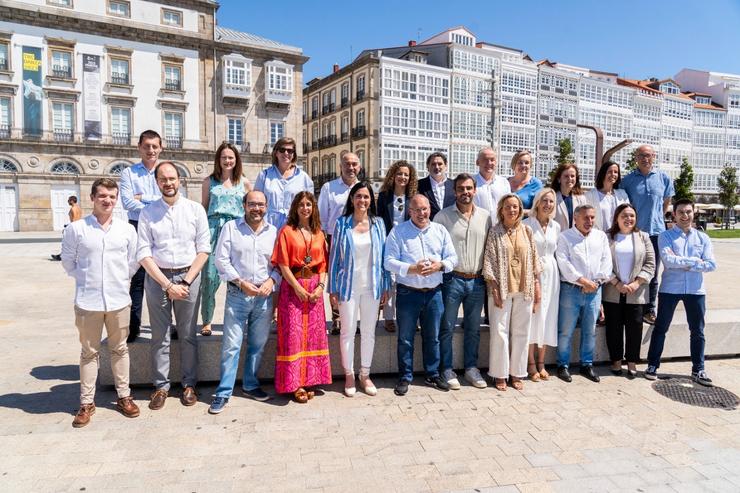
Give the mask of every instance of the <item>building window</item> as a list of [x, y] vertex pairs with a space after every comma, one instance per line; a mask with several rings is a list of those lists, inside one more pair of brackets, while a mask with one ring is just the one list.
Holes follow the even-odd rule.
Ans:
[[270, 144], [274, 145], [277, 141], [285, 136], [285, 123], [281, 121], [281, 122], [272, 121], [270, 124]]
[[271, 65], [266, 68], [268, 68], [268, 90], [275, 91], [292, 92], [292, 83], [293, 71], [291, 66], [283, 66]]
[[52, 118], [53, 136], [55, 141], [64, 142], [71, 142], [73, 139], [74, 125], [74, 103], [53, 102], [52, 105]]
[[365, 169], [365, 151], [363, 150], [358, 150], [356, 153], [361, 168]]
[[357, 88], [356, 99], [358, 100], [362, 99], [365, 95], [365, 75], [360, 75], [357, 80]]
[[182, 27], [182, 23], [183, 19], [182, 12], [174, 10], [166, 9], [162, 9], [161, 14], [161, 23], [164, 25], [176, 27]]
[[108, 14], [121, 17], [130, 17], [130, 5], [128, 1], [118, 0], [109, 0], [108, 5]]
[[344, 107], [348, 105], [349, 101], [349, 82], [346, 82], [341, 85], [341, 107]]
[[130, 83], [129, 66], [129, 60], [123, 59], [111, 58], [111, 83], [116, 84], [127, 85]]
[[357, 112], [356, 117], [356, 121], [357, 127], [364, 127], [365, 125], [365, 110], [361, 110]]
[[130, 166], [128, 163], [121, 162], [114, 164], [109, 170], [109, 175], [118, 176], [120, 176], [124, 170]]
[[54, 174], [65, 174], [76, 175], [80, 174], [80, 170], [74, 163], [66, 161], [56, 162], [50, 169], [50, 172]]
[[311, 101], [311, 119], [314, 119], [318, 117], [318, 110], [319, 100], [318, 96], [314, 96]]
[[7, 97], [2, 97], [0, 100], [0, 139], [6, 139], [10, 138], [11, 120], [11, 113], [10, 106], [11, 100]]
[[17, 173], [18, 169], [16, 165], [6, 159], [0, 159], [0, 173]]
[[240, 118], [235, 118], [229, 117], [228, 120], [227, 138], [229, 142], [237, 146], [241, 147], [243, 144], [243, 120]]
[[182, 113], [169, 112], [165, 112], [164, 117], [164, 138], [166, 143], [166, 147], [179, 149], [182, 148], [183, 140], [183, 130], [182, 125], [183, 121], [183, 117]]
[[9, 57], [9, 46], [7, 42], [0, 42], [0, 70], [10, 70]]
[[112, 143], [116, 145], [131, 145], [131, 108], [111, 107], [111, 131]]
[[69, 8], [72, 8], [73, 6], [72, 0], [47, 0], [47, 4], [50, 5]]
[[165, 64], [164, 67], [164, 88], [167, 90], [177, 91], [181, 91], [182, 87], [181, 80], [182, 70], [180, 66]]
[[66, 51], [52, 50], [51, 54], [52, 58], [52, 68], [51, 72], [54, 77], [68, 79], [72, 78], [72, 52]]
[[224, 61], [224, 67], [225, 71], [224, 75], [225, 83], [229, 89], [245, 90], [248, 91], [251, 86], [251, 60], [238, 60], [226, 58]]

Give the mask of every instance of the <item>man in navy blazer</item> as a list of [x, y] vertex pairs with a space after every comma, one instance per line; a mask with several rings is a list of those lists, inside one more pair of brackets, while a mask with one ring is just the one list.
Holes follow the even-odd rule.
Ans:
[[455, 204], [455, 197], [453, 181], [447, 178], [446, 174], [447, 168], [447, 157], [442, 153], [438, 152], [434, 152], [427, 157], [426, 164], [429, 175], [418, 182], [418, 193], [424, 195], [429, 201], [431, 209], [430, 220], [442, 209]]

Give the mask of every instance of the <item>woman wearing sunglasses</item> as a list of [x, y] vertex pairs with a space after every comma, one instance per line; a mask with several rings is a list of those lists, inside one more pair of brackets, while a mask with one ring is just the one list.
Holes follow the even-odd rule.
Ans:
[[[416, 169], [406, 161], [400, 160], [393, 163], [388, 170], [379, 193], [377, 205], [378, 214], [382, 219], [385, 225], [386, 233], [389, 233], [394, 226], [409, 219], [408, 202], [417, 192], [418, 183]], [[388, 332], [395, 332], [396, 328], [395, 321], [395, 282], [393, 282], [391, 292], [383, 308], [384, 326]]]
[[297, 167], [296, 141], [288, 136], [280, 139], [274, 144], [272, 152], [272, 166], [261, 171], [256, 179], [254, 190], [263, 192], [267, 199], [267, 212], [265, 219], [279, 230], [285, 224], [287, 216], [294, 198], [300, 191], [314, 192], [314, 183], [307, 173]]

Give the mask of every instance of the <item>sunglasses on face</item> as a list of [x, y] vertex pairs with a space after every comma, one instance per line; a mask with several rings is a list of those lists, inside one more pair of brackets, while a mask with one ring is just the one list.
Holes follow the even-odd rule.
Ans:
[[296, 154], [295, 153], [295, 149], [291, 148], [290, 148], [281, 147], [276, 150], [280, 153], [286, 153], [290, 155]]

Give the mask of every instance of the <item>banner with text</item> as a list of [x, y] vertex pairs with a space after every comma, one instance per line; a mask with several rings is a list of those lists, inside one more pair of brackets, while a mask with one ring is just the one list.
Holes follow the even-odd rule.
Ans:
[[42, 79], [42, 70], [41, 49], [36, 47], [32, 47], [22, 46], [23, 108], [23, 134], [29, 136], [38, 137], [42, 137], [42, 102], [43, 98]]
[[83, 86], [84, 108], [84, 124], [85, 140], [98, 141], [102, 139], [101, 96], [100, 56], [87, 54], [83, 54]]

